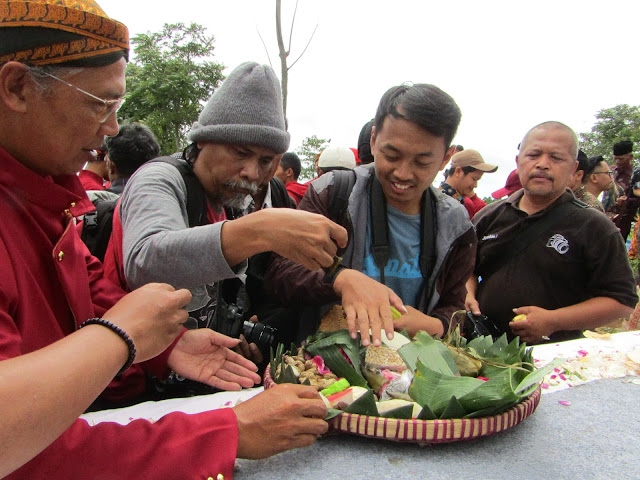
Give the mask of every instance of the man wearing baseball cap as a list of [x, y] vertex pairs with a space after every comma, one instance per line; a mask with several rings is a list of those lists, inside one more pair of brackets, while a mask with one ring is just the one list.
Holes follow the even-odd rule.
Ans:
[[477, 186], [478, 182], [482, 177], [484, 173], [492, 173], [496, 171], [498, 167], [485, 162], [480, 153], [472, 149], [466, 149], [454, 154], [451, 160], [451, 166], [445, 173], [446, 177], [440, 188], [443, 192], [457, 200], [464, 205], [468, 212], [471, 219], [477, 211], [476, 207], [468, 199], [474, 195], [474, 191]]
[[516, 168], [508, 175], [505, 186], [495, 191], [491, 194], [494, 199], [501, 199], [502, 197], [509, 196], [517, 191], [523, 187], [521, 183]]

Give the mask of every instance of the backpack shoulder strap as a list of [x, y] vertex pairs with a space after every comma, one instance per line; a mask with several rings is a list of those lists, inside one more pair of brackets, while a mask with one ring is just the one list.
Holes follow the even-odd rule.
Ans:
[[389, 260], [390, 256], [389, 231], [386, 200], [380, 183], [377, 176], [373, 175], [370, 192], [370, 200], [371, 228], [372, 235], [371, 242], [371, 250], [374, 260], [380, 271], [380, 279], [381, 283], [385, 284], [385, 280], [384, 271]]
[[270, 182], [270, 186], [271, 198], [272, 206], [276, 208], [296, 208], [295, 202], [288, 193], [284, 184], [282, 181], [275, 177], [273, 177]]
[[207, 216], [207, 205], [204, 190], [198, 179], [194, 173], [192, 167], [185, 160], [169, 156], [165, 156], [156, 158], [147, 162], [159, 162], [171, 164], [179, 171], [185, 183], [187, 191], [187, 211], [189, 222], [189, 227], [205, 225], [209, 223]]
[[334, 179], [334, 183], [328, 206], [328, 214], [329, 218], [337, 223], [342, 224], [345, 218], [348, 207], [348, 200], [355, 183], [356, 175], [353, 170], [333, 170]]
[[83, 225], [81, 235], [81, 239], [87, 246], [92, 255], [103, 261], [112, 230], [112, 221], [115, 209], [120, 197], [111, 199], [98, 199], [93, 202], [96, 210], [85, 214], [83, 221]]

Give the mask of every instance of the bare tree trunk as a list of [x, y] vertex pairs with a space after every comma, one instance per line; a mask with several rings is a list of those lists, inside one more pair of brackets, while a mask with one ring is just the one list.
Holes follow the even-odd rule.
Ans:
[[285, 49], [282, 35], [281, 20], [281, 0], [276, 0], [276, 29], [281, 67], [281, 83], [282, 93], [283, 111], [285, 119], [287, 114], [287, 104], [288, 82], [288, 73], [287, 58], [290, 52]]

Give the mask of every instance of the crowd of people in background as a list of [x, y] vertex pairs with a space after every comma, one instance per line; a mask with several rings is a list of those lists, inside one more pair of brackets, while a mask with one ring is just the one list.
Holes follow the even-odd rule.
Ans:
[[[640, 170], [633, 170], [633, 143], [625, 139], [611, 146], [614, 163], [582, 153], [573, 129], [555, 120], [531, 126], [519, 143], [515, 166], [488, 206], [475, 192], [484, 175], [502, 175], [475, 149], [453, 144], [463, 114], [453, 98], [435, 85], [420, 83], [391, 86], [379, 100], [375, 117], [363, 125], [355, 148], [332, 144], [315, 155], [315, 179], [300, 184], [301, 160], [290, 148], [278, 79], [271, 67], [250, 61], [235, 67], [198, 115], [183, 151], [165, 157], [152, 131], [138, 123], [118, 125], [117, 112], [123, 101], [129, 45], [126, 26], [106, 16], [95, 2], [5, 1], [23, 6], [13, 19], [0, 21], [0, 216], [0, 264], [0, 401], [6, 409], [0, 421], [0, 478], [84, 478], [88, 463], [96, 476], [112, 477], [119, 472], [142, 478], [232, 478], [235, 457], [260, 458], [311, 444], [327, 430], [325, 405], [311, 385], [278, 385], [235, 407], [190, 415], [171, 413], [155, 423], [139, 420], [123, 425], [105, 423], [91, 427], [78, 418], [86, 409], [124, 406], [146, 400], [245, 388], [259, 384], [270, 346], [300, 342], [315, 330], [322, 314], [332, 305], [341, 304], [351, 336], [373, 346], [403, 330], [441, 337], [464, 322], [455, 315], [466, 310], [508, 336], [533, 344], [577, 338], [582, 332], [630, 315], [639, 300], [625, 245], [640, 206]], [[445, 179], [439, 186], [433, 184], [441, 171]], [[38, 15], [35, 3], [48, 9]]]

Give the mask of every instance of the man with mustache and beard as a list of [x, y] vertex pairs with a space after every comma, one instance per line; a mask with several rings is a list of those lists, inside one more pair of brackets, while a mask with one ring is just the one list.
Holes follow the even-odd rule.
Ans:
[[[529, 344], [580, 338], [582, 330], [594, 328], [630, 314], [637, 301], [633, 276], [626, 255], [626, 249], [617, 229], [605, 215], [576, 200], [572, 192], [567, 188], [577, 167], [578, 144], [574, 131], [560, 122], [545, 122], [530, 129], [522, 141], [517, 159], [517, 170], [523, 189], [503, 200], [489, 205], [473, 218], [478, 237], [478, 245], [475, 272], [467, 283], [466, 309], [476, 314], [484, 314], [510, 338], [518, 336]], [[525, 320], [512, 321], [515, 315], [526, 315]]]
[[[218, 295], [216, 283], [226, 279], [243, 278], [247, 272], [247, 259], [260, 253], [272, 251], [312, 269], [330, 266], [339, 245], [344, 245], [347, 239], [346, 230], [322, 216], [286, 208], [263, 208], [235, 219], [228, 219], [224, 209], [243, 209], [247, 196], [255, 197], [262, 186], [269, 185], [281, 157], [289, 146], [290, 136], [285, 127], [279, 82], [271, 67], [247, 61], [234, 69], [206, 105], [188, 135], [191, 144], [184, 150], [183, 159], [173, 159], [190, 170], [185, 176], [171, 163], [152, 161], [138, 169], [126, 185], [120, 205], [114, 215], [113, 235], [105, 259], [105, 269], [112, 279], [129, 288], [160, 281], [191, 290], [192, 300], [187, 309], [198, 327], [211, 327]], [[259, 362], [260, 356], [256, 346], [251, 345], [251, 356]], [[192, 217], [195, 200], [200, 208], [195, 223]], [[266, 192], [266, 206], [272, 206], [270, 192]]]

